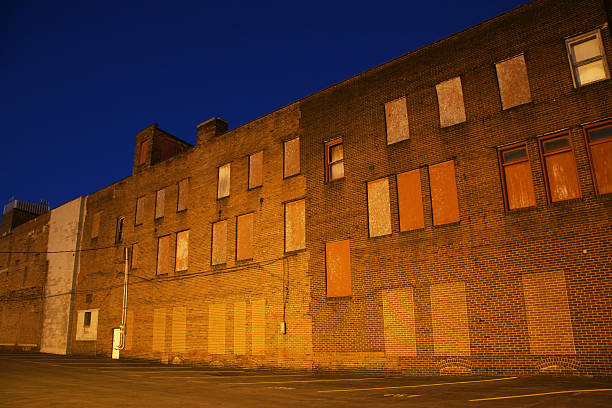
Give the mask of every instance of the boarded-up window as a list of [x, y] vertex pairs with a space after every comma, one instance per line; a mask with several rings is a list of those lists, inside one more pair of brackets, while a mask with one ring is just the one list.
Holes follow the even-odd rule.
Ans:
[[212, 226], [212, 252], [211, 261], [212, 265], [217, 265], [226, 263], [227, 241], [227, 227], [228, 223], [226, 219], [215, 223]]
[[166, 308], [157, 308], [159, 309], [154, 309], [153, 318], [152, 348], [152, 352], [165, 352], [165, 343], [166, 321]]
[[299, 138], [295, 138], [284, 142], [284, 178], [289, 177], [300, 173], [300, 142]]
[[407, 105], [406, 98], [403, 97], [392, 101], [385, 103], [385, 113], [387, 137], [387, 144], [391, 144], [399, 142], [403, 140], [409, 139], [409, 125], [407, 111]]
[[178, 212], [186, 210], [188, 207], [189, 185], [189, 179], [182, 179], [178, 184], [178, 191], [177, 210]]
[[325, 144], [325, 181], [328, 182], [344, 178], [344, 170], [343, 139], [339, 138]]
[[265, 354], [265, 338], [266, 316], [266, 299], [259, 299], [251, 302], [252, 330], [252, 354], [257, 355], [261, 355]]
[[453, 160], [441, 163], [429, 167], [429, 171], [431, 194], [433, 217], [433, 221], [434, 225], [441, 225], [460, 221], [455, 171]]
[[91, 234], [91, 238], [97, 238], [99, 234], [99, 229], [101, 216], [101, 212], [97, 212], [93, 214], [92, 221]]
[[165, 201], [165, 189], [157, 190], [156, 197], [155, 218], [157, 219], [163, 217], [164, 217]]
[[148, 154], [149, 140], [144, 140], [140, 145], [138, 163], [140, 165], [144, 164], [146, 162], [147, 154]]
[[423, 228], [424, 226], [424, 218], [422, 196], [421, 187], [420, 172], [418, 169], [404, 173], [398, 174], [397, 179], [398, 201], [399, 211], [400, 231], [406, 231]]
[[569, 133], [545, 137], [539, 139], [540, 150], [544, 172], [549, 202], [562, 201], [581, 197], [581, 192], [577, 172], [575, 160]]
[[536, 205], [535, 195], [530, 164], [529, 162], [526, 144], [523, 143], [498, 150], [501, 171], [505, 203], [508, 210], [512, 210], [534, 206]]
[[208, 335], [208, 352], [211, 354], [225, 354], [225, 329], [226, 319], [225, 315], [226, 311], [225, 304], [209, 304]]
[[369, 231], [370, 237], [374, 237], [391, 234], [392, 230], [391, 225], [390, 200], [389, 195], [389, 185], [388, 178], [367, 182], [368, 213], [369, 219]]
[[382, 292], [385, 347], [385, 353], [389, 355], [409, 355], [416, 356], [416, 340], [414, 310], [413, 292], [412, 288], [400, 288], [396, 289], [384, 289]]
[[238, 216], [236, 220], [236, 259], [240, 260], [253, 259], [253, 235], [254, 217], [254, 213], [250, 213], [244, 215]]
[[290, 202], [285, 204], [285, 251], [288, 252], [303, 249], [305, 248], [305, 200], [301, 200]]
[[176, 252], [175, 271], [186, 271], [188, 268], [188, 257], [189, 235], [189, 230], [177, 232], [176, 241]]
[[496, 68], [499, 87], [503, 110], [527, 103], [531, 101], [531, 96], [530, 89], [524, 55], [520, 55], [513, 58], [496, 64]]
[[468, 318], [465, 285], [463, 282], [454, 282], [434, 285], [430, 286], [431, 307], [433, 331], [434, 351], [435, 356], [470, 356], [470, 342]]
[[234, 354], [238, 355], [242, 355], [246, 354], [246, 302], [243, 301], [234, 303]]
[[248, 184], [250, 189], [261, 186], [263, 178], [263, 151], [256, 153], [249, 156], [249, 177]]
[[327, 297], [336, 297], [349, 296], [352, 294], [351, 283], [350, 240], [344, 240], [342, 241], [330, 242], [326, 243], [326, 263], [327, 285]]
[[460, 77], [456, 77], [436, 85], [436, 89], [439, 107], [440, 123], [440, 127], [446, 127], [461, 123], [466, 121], [466, 116], [461, 81]]
[[172, 352], [180, 353], [184, 353], [186, 350], [186, 307], [174, 307], [172, 317], [172, 339], [171, 348]]
[[592, 170], [592, 174], [597, 194], [603, 194], [612, 193], [612, 121], [601, 122], [584, 128], [585, 130]]
[[158, 238], [157, 264], [157, 275], [165, 274], [169, 272], [170, 243], [170, 236], [166, 235]]
[[575, 354], [574, 339], [564, 276], [563, 272], [540, 272], [523, 275], [523, 284], [531, 354], [541, 355], [560, 354]]
[[230, 195], [230, 176], [231, 162], [218, 168], [218, 185], [217, 198], [222, 198], [226, 197]]
[[135, 225], [141, 225], [143, 222], [144, 217], [144, 213], [145, 197], [139, 197], [137, 200], [136, 206], [135, 217]]
[[132, 246], [131, 263], [131, 269], [136, 269], [138, 266], [139, 246], [139, 244], [138, 243], [134, 243]]

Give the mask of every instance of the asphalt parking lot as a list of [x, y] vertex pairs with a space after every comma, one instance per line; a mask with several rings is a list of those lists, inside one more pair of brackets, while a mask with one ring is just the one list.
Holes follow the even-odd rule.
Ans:
[[181, 365], [165, 365], [142, 361], [48, 355], [36, 353], [2, 352], [0, 356], [0, 406], [6, 407], [224, 407], [365, 407], [551, 407], [612, 407], [612, 378], [539, 376], [535, 377], [500, 376], [496, 377], [424, 377], [386, 376], [367, 374], [321, 374], [294, 371], [248, 370]]

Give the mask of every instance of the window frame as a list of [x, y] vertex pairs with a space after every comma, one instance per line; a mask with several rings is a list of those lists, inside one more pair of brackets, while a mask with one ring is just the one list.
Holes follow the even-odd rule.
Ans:
[[[210, 263], [211, 267], [218, 267], [227, 265], [228, 261], [227, 250], [228, 237], [229, 231], [228, 232], [229, 224], [229, 218], [223, 218], [225, 219], [220, 219], [211, 223], [210, 232], [211, 230], [210, 249]], [[219, 224], [222, 222], [226, 222], [225, 240], [224, 261], [220, 263], [214, 263], [215, 229], [215, 225]]]
[[83, 315], [84, 316], [83, 321], [83, 327], [91, 327], [91, 323], [92, 313], [91, 311], [85, 311]]
[[612, 127], [612, 118], [608, 118], [603, 120], [583, 125], [582, 128], [585, 140], [589, 162], [591, 175], [595, 193], [598, 196], [612, 194], [610, 193], [601, 193], [599, 185], [595, 171], [593, 163], [592, 155], [591, 146], [606, 143], [612, 143], [612, 137], [607, 137], [601, 140], [593, 142], [590, 139], [590, 132], [600, 129]]
[[[264, 163], [263, 150], [259, 150], [261, 151], [258, 151], [248, 155], [248, 163], [247, 186], [247, 190], [252, 190], [263, 187], [263, 167]], [[257, 185], [253, 186], [251, 186], [251, 161], [254, 156], [258, 155], [259, 154], [263, 155], [262, 156], [261, 161], [261, 183]]]
[[[570, 129], [556, 132], [538, 137], [538, 143], [540, 162], [542, 170], [545, 186], [547, 198], [547, 202], [550, 204], [558, 202], [563, 202], [578, 199], [582, 197], [582, 192], [580, 186], [580, 181], [578, 175], [575, 155]], [[553, 201], [551, 191], [546, 158], [552, 156], [567, 152], [571, 152], [574, 162], [574, 168], [576, 172], [576, 178], [578, 182], [578, 189], [580, 193], [579, 197], [574, 197], [562, 200]], [[553, 140], [562, 138], [564, 137], [568, 138], [569, 146], [549, 152], [544, 152], [544, 144]]]
[[115, 244], [119, 244], [119, 243], [123, 242], [124, 229], [125, 225], [125, 216], [121, 216], [117, 218], [116, 225]]
[[[574, 87], [574, 88], [578, 88], [610, 79], [610, 73], [605, 52], [605, 47], [604, 47], [600, 28], [568, 38], [565, 41], [567, 55]], [[595, 57], [579, 63], [575, 63], [572, 51], [574, 45], [585, 42], [594, 35], [600, 50], [599, 57]], [[579, 77], [577, 71], [578, 67], [594, 62], [599, 61], [600, 59], [603, 63], [605, 77], [585, 84], [579, 83]]]
[[188, 207], [187, 203], [183, 203], [185, 207], [181, 209], [179, 206], [181, 201], [180, 199], [181, 197], [181, 183], [185, 182], [186, 186], [187, 193], [187, 197], [186, 200], [189, 200], [190, 180], [189, 176], [188, 178], [187, 176], [186, 178], [182, 179], [177, 182], [177, 208], [176, 212], [181, 213], [187, 211], [189, 206]]
[[[340, 137], [324, 143], [326, 144], [324, 146], [325, 176], [325, 183], [330, 183], [336, 181], [341, 180], [345, 178], [344, 167], [344, 146], [343, 139], [344, 138]], [[331, 161], [331, 149], [342, 144], [342, 149], [343, 153], [342, 155], [342, 159], [332, 162]], [[332, 166], [339, 163], [342, 163], [343, 173], [342, 177], [331, 179], [331, 170]]]
[[[254, 241], [255, 225], [255, 219], [256, 211], [250, 211], [250, 212], [239, 214], [235, 216], [235, 251], [234, 258], [236, 262], [240, 262], [251, 261], [254, 259], [254, 245], [255, 239]], [[252, 216], [252, 227], [253, 225], [251, 237], [252, 256], [249, 258], [243, 258], [239, 259], [238, 256], [239, 228], [238, 230], [239, 224], [239, 218], [246, 216]]]
[[[156, 262], [156, 272], [155, 276], [158, 277], [162, 276], [161, 277], [169, 275], [169, 271], [168, 270], [160, 272], [160, 242], [163, 238], [167, 238], [169, 241], [171, 237], [171, 234], [166, 234], [157, 237], [157, 241]], [[170, 254], [169, 252], [170, 248], [170, 242], [168, 242], [167, 247], [168, 253], [167, 255], [169, 258]], [[169, 260], [168, 258], [168, 262], [167, 269], [171, 268], [170, 267]]]
[[[217, 200], [221, 200], [230, 197], [231, 193], [231, 162], [227, 162], [217, 167], [217, 185], [216, 198]], [[220, 185], [221, 169], [225, 167], [228, 166], [229, 170], [228, 179], [228, 190], [226, 195], [220, 196]]]
[[[165, 193], [166, 188], [165, 187], [156, 191], [155, 205], [154, 220], [159, 220], [165, 217]], [[161, 215], [158, 216], [159, 201], [163, 201], [163, 203], [161, 207]], [[159, 200], [159, 196], [161, 192], [163, 196], [163, 200]]]
[[[283, 141], [283, 179], [286, 179], [297, 176], [301, 174], [301, 146], [300, 137], [298, 136]], [[287, 144], [297, 140], [298, 152], [297, 156], [298, 164], [297, 166], [299, 170], [295, 173], [288, 175], [286, 171], [287, 167], [286, 165], [287, 161]]]
[[[174, 269], [174, 273], [184, 273], [188, 271], [189, 269], [189, 253], [190, 229], [185, 229], [176, 232], [175, 243], [175, 249], [174, 254], [175, 254], [174, 258], [175, 262]], [[179, 239], [179, 235], [186, 232], [187, 234], [187, 268], [185, 269], [177, 269], [178, 259], [178, 251]]]
[[[143, 224], [144, 222], [144, 215], [145, 197], [144, 195], [142, 196], [137, 197], [136, 207], [135, 211], [134, 226], [139, 226]], [[140, 214], [140, 222], [138, 222], [139, 216], [139, 203], [142, 199], [142, 214]]]
[[[537, 197], [533, 206], [524, 207], [513, 209], [509, 209], [509, 202], [505, 170], [506, 165], [511, 165], [525, 162], [525, 161], [529, 163], [532, 185], [534, 188], [534, 197], [535, 195], [535, 186], [533, 182], [533, 171], [529, 157], [529, 150], [527, 141], [523, 141], [499, 147], [497, 147], [498, 162], [498, 166], [500, 174], [500, 178], [502, 183], [502, 191], [505, 211], [510, 212], [524, 210], [537, 207]], [[508, 163], [504, 163], [503, 156], [505, 152], [516, 150], [521, 147], [524, 147], [526, 152], [526, 158], [523, 160], [515, 160]]]
[[[294, 199], [283, 203], [283, 222], [284, 220], [283, 229], [283, 250], [285, 254], [289, 254], [307, 250], [306, 249], [307, 245], [306, 230], [306, 200], [305, 196], [300, 198]], [[304, 203], [304, 248], [287, 249], [287, 206], [294, 204], [301, 201], [305, 202]]]

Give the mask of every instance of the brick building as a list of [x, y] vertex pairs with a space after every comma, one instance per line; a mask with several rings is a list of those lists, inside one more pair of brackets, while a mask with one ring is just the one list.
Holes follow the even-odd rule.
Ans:
[[[222, 365], [339, 369], [363, 368], [400, 371], [412, 374], [467, 373], [481, 374], [557, 372], [610, 374], [612, 325], [612, 90], [609, 67], [612, 44], [609, 25], [611, 5], [609, 0], [537, 0], [356, 76], [232, 130], [218, 117], [198, 125], [196, 146], [189, 145], [153, 125], [136, 134], [133, 175], [88, 196], [84, 204], [71, 339], [73, 353], [110, 354], [115, 340], [124, 356], [173, 361], [194, 361]], [[129, 276], [125, 314], [123, 309], [125, 267]], [[126, 326], [125, 340], [117, 328]]]

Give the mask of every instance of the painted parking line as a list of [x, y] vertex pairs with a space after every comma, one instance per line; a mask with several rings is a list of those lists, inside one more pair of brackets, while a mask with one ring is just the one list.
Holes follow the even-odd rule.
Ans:
[[484, 398], [474, 399], [468, 400], [471, 402], [487, 401], [507, 399], [521, 398], [541, 396], [548, 395], [562, 394], [575, 393], [598, 392], [611, 392], [612, 389], [586, 389], [584, 390], [569, 390], [559, 391], [540, 393], [531, 394], [517, 395], [497, 397]]
[[269, 381], [247, 382], [229, 382], [223, 384], [242, 385], [267, 384], [273, 384], [296, 383], [303, 383], [326, 382], [356, 381], [382, 380], [386, 380], [392, 378], [401, 378], [399, 377], [370, 377], [368, 378], [358, 378], [324, 379], [300, 380], [274, 381]]
[[480, 380], [475, 380], [455, 382], [434, 383], [430, 384], [407, 385], [401, 386], [375, 387], [367, 388], [351, 388], [347, 389], [325, 390], [319, 390], [316, 392], [321, 393], [344, 392], [370, 391], [375, 390], [397, 389], [408, 388], [430, 387], [435, 386], [451, 385], [458, 384], [478, 383], [483, 382], [502, 381], [516, 379], [519, 377], [503, 377], [505, 378], [500, 378]]

